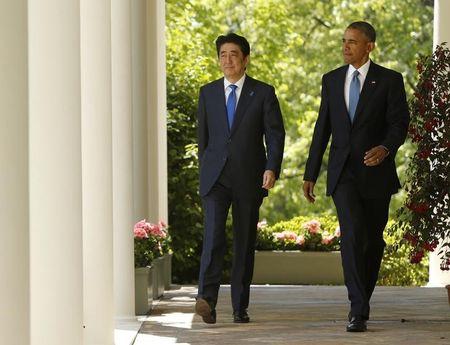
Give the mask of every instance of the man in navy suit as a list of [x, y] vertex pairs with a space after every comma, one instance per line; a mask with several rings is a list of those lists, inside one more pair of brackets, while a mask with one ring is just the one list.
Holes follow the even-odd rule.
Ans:
[[283, 154], [285, 132], [279, 104], [273, 87], [250, 77], [245, 72], [249, 62], [250, 46], [245, 38], [233, 33], [224, 36], [219, 36], [216, 41], [216, 48], [223, 77], [201, 87], [198, 105], [198, 145], [200, 172], [200, 193], [202, 200], [204, 215], [204, 228], [203, 247], [200, 268], [198, 293], [195, 311], [207, 323], [216, 323], [216, 306], [226, 245], [225, 226], [229, 208], [232, 207], [233, 229], [233, 263], [231, 281], [231, 292], [234, 323], [246, 323], [250, 320], [247, 312], [254, 262], [254, 249], [259, 211], [263, 198], [274, 185], [280, 173]]
[[304, 195], [309, 202], [315, 202], [314, 186], [320, 170], [323, 154], [332, 135], [327, 174], [327, 195], [331, 195], [336, 207], [341, 230], [341, 254], [345, 281], [351, 306], [347, 331], [352, 332], [364, 332], [367, 328], [366, 322], [369, 318], [369, 302], [376, 283], [385, 245], [382, 234], [388, 219], [390, 198], [400, 187], [395, 165], [395, 154], [406, 138], [409, 116], [402, 75], [394, 71], [380, 66], [369, 60], [369, 55], [375, 46], [376, 33], [372, 26], [365, 22], [356, 22], [349, 25], [345, 31], [342, 41], [342, 52], [346, 65], [323, 75], [322, 82], [321, 104], [313, 136], [305, 171], [303, 189]]

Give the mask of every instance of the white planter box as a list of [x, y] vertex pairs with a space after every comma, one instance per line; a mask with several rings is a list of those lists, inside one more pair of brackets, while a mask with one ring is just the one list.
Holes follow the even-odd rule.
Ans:
[[146, 315], [152, 307], [153, 293], [153, 267], [143, 267], [141, 268], [135, 268], [135, 311], [136, 315]]
[[343, 270], [342, 269], [340, 252], [318, 252], [284, 251], [255, 251], [255, 264], [252, 284], [291, 284], [314, 285], [340, 285], [344, 284]]
[[170, 290], [172, 279], [171, 281], [172, 273], [172, 254], [166, 254], [163, 256], [164, 260], [164, 286], [165, 290]]
[[153, 299], [157, 299], [161, 297], [164, 293], [164, 284], [165, 280], [164, 275], [165, 268], [164, 261], [165, 261], [164, 257], [160, 257], [155, 259], [152, 261], [152, 267], [154, 267], [153, 276]]

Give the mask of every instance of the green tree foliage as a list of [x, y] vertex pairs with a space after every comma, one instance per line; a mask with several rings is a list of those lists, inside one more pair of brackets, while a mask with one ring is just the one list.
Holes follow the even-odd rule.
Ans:
[[[334, 214], [334, 206], [330, 198], [325, 198], [325, 178], [321, 175], [316, 186], [317, 202], [313, 205], [308, 204], [300, 192], [301, 181], [320, 101], [320, 83], [322, 74], [341, 65], [341, 40], [344, 29], [352, 21], [367, 20], [375, 26], [378, 34], [377, 47], [372, 57], [376, 62], [399, 71], [404, 75], [408, 94], [411, 95], [417, 78], [414, 67], [418, 55], [431, 53], [433, 9], [426, 0], [374, 0], [370, 1], [316, 0], [247, 0], [239, 2], [228, 0], [170, 0], [166, 2], [167, 68], [167, 79], [169, 122], [168, 130], [169, 150], [169, 216], [175, 256], [174, 275], [180, 282], [196, 279], [200, 252], [202, 223], [197, 184], [198, 176], [195, 145], [196, 141], [196, 106], [199, 86], [222, 76], [218, 67], [214, 41], [218, 35], [233, 31], [243, 35], [250, 41], [252, 51], [248, 74], [275, 86], [282, 108], [287, 134], [282, 176], [261, 209], [261, 217], [273, 222], [290, 218], [296, 215]], [[412, 146], [406, 144], [398, 154], [399, 173], [403, 174], [408, 157], [412, 155]], [[404, 196], [400, 193], [393, 201], [393, 209], [402, 202]], [[324, 158], [323, 167], [324, 172], [327, 162]]]

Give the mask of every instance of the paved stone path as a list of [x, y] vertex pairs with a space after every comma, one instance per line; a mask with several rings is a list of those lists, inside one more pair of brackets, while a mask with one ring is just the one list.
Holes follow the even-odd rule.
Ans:
[[196, 290], [194, 286], [182, 286], [166, 291], [164, 298], [155, 305], [151, 313], [145, 320], [135, 341], [134, 345], [153, 344], [209, 344], [213, 345], [232, 344], [293, 344], [331, 344], [336, 345], [367, 344], [450, 345], [450, 307], [445, 288], [377, 287], [372, 300], [371, 319], [368, 323], [368, 333], [345, 333], [348, 304], [346, 300], [346, 289], [342, 286], [252, 286], [250, 312], [251, 322], [247, 324], [232, 324], [229, 286], [221, 287], [217, 310], [218, 316], [216, 325], [206, 325], [193, 312]]

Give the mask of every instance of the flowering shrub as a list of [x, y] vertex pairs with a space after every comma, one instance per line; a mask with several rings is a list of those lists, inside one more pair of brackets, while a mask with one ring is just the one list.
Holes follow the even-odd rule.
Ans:
[[170, 246], [169, 247], [170, 239], [167, 229], [168, 229], [167, 225], [161, 221], [157, 224], [149, 223], [145, 219], [136, 223], [133, 230], [134, 234], [134, 249], [135, 267], [143, 267], [150, 266], [153, 259], [163, 255], [165, 253], [169, 252]]
[[440, 241], [450, 238], [450, 215], [449, 211], [450, 169], [450, 80], [448, 74], [450, 67], [450, 50], [443, 45], [439, 45], [431, 56], [421, 58], [418, 63], [419, 80], [414, 98], [410, 103], [411, 113], [411, 119], [408, 136], [417, 146], [417, 150], [408, 167], [405, 187], [407, 194], [405, 204], [398, 210], [398, 221], [391, 229], [391, 233], [400, 231], [403, 235], [402, 243], [410, 246], [410, 263], [420, 263], [427, 252], [433, 251], [438, 248], [438, 253], [441, 259], [441, 270], [450, 270], [450, 241], [443, 241], [439, 247]]
[[[330, 251], [339, 250], [340, 229], [336, 217], [330, 216], [324, 216], [313, 219], [309, 217], [296, 217], [287, 221], [282, 221], [273, 225], [269, 226], [265, 220], [258, 223], [256, 246], [256, 250], [277, 250]], [[385, 249], [382, 264], [380, 269], [378, 283], [380, 285], [399, 286], [422, 286], [428, 282], [428, 261], [426, 257], [418, 264], [413, 267], [410, 263], [410, 248], [404, 246], [399, 248], [398, 244], [401, 238], [401, 231], [394, 232], [384, 232], [384, 239], [387, 245]], [[393, 221], [389, 221], [388, 226], [392, 228]]]
[[316, 219], [310, 220], [306, 217], [296, 217], [288, 221], [283, 221], [270, 226], [264, 221], [258, 223], [256, 246], [256, 250], [293, 250], [316, 251], [332, 251], [339, 250], [339, 246], [340, 230], [335, 217], [325, 216]]

